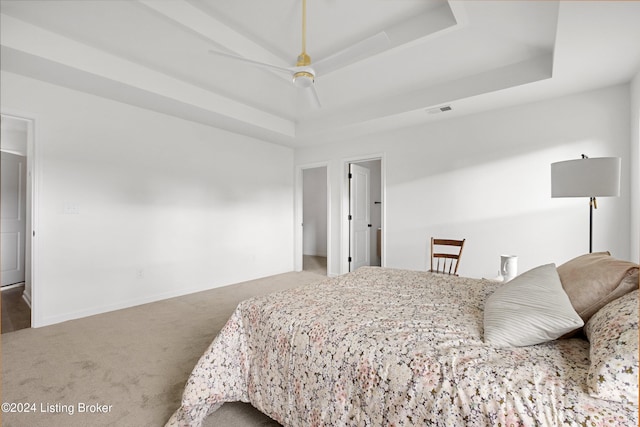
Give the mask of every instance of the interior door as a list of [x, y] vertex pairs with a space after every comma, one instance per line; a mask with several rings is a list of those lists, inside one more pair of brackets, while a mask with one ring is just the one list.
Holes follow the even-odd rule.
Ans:
[[353, 271], [362, 266], [370, 265], [370, 200], [369, 202], [370, 173], [369, 169], [355, 164], [350, 164], [350, 177], [349, 181], [350, 185], [350, 199], [349, 203], [350, 207], [349, 219], [350, 233], [350, 242], [349, 246], [350, 256], [349, 270]]
[[1, 152], [0, 183], [0, 273], [2, 286], [25, 282], [25, 257], [26, 207], [26, 157], [5, 152]]

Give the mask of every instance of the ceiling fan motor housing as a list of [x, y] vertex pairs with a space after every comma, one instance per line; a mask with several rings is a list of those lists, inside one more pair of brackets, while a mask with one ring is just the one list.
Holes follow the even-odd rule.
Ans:
[[300, 67], [304, 66], [308, 66], [311, 65], [311, 59], [309, 55], [305, 52], [304, 51], [297, 57], [297, 61], [296, 66]]

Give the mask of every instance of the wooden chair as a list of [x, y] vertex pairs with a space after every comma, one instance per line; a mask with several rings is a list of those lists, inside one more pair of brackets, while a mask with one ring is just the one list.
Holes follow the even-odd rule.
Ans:
[[430, 272], [453, 275], [457, 276], [457, 273], [462, 252], [466, 238], [462, 240], [442, 239], [438, 239], [431, 237], [431, 265]]

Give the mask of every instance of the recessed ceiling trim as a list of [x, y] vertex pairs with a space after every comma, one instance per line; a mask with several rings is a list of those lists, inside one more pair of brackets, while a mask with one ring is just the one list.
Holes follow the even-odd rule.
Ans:
[[147, 92], [139, 88], [129, 86], [121, 82], [99, 76], [3, 46], [0, 51], [3, 60], [2, 67], [2, 73], [7, 72], [104, 98], [153, 111], [226, 130], [230, 132], [247, 136], [281, 145], [292, 146], [295, 138], [260, 127], [246, 121], [237, 120], [213, 111], [154, 93]]
[[400, 47], [409, 47], [415, 44], [422, 43], [427, 39], [437, 35], [441, 35], [446, 31], [451, 31], [461, 26], [450, 5], [450, 1], [432, 10], [427, 13], [417, 15], [404, 21], [385, 29], [389, 36], [392, 42], [390, 49]]
[[371, 121], [392, 117], [433, 106], [437, 106], [459, 100], [535, 82], [551, 78], [553, 67], [553, 54], [549, 53], [535, 58], [459, 79], [432, 87], [426, 88], [386, 99], [381, 102], [362, 107], [356, 110], [352, 109], [348, 110], [351, 114], [345, 114], [343, 110], [327, 117], [312, 119], [298, 125], [296, 135], [301, 137], [326, 134], [342, 128], [358, 128], [365, 132], [368, 125]]
[[[260, 45], [234, 30], [224, 23], [205, 13], [201, 10], [186, 2], [177, 2], [150, 0], [137, 0], [143, 5], [185, 28], [196, 32], [217, 45], [229, 51], [246, 57], [284, 67], [292, 65], [290, 63], [275, 55]], [[203, 52], [204, 59], [207, 52]]]
[[0, 34], [3, 46], [105, 78], [151, 93], [176, 100], [182, 103], [214, 112], [288, 137], [295, 136], [295, 126], [293, 122], [209, 91], [110, 54], [96, 49], [6, 15], [1, 15], [2, 25]]

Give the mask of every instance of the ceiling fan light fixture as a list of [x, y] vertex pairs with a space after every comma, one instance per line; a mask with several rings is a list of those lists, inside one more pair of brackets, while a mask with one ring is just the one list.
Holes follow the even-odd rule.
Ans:
[[293, 82], [295, 86], [302, 88], [306, 88], [312, 86], [314, 83], [314, 79], [315, 77], [313, 73], [308, 71], [299, 71], [293, 74]]

